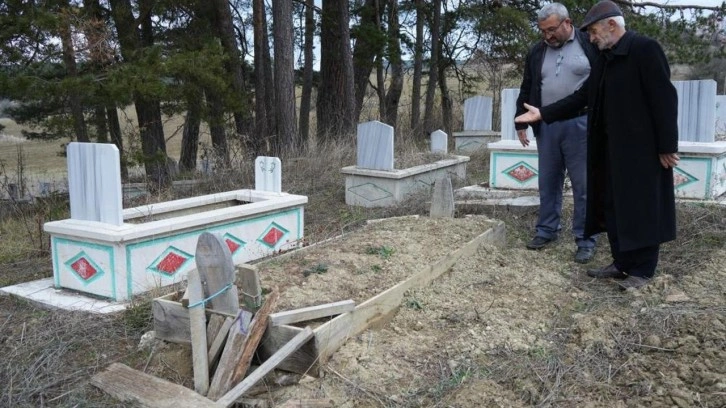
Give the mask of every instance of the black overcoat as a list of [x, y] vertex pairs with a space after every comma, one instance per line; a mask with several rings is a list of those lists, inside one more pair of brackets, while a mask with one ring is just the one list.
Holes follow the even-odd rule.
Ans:
[[675, 239], [676, 230], [673, 170], [663, 168], [659, 160], [659, 154], [676, 153], [678, 149], [677, 94], [670, 80], [670, 68], [660, 45], [652, 39], [627, 31], [611, 50], [602, 51], [592, 68], [588, 81], [574, 94], [560, 101], [540, 109], [543, 120], [549, 124], [585, 107], [589, 107], [588, 120], [588, 178], [585, 236], [605, 231], [604, 214], [605, 183], [611, 182], [620, 251], [627, 251], [658, 244]]

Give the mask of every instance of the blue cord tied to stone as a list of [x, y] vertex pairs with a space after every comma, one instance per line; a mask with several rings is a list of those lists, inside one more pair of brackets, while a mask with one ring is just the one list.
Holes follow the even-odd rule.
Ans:
[[221, 288], [220, 290], [206, 298], [194, 303], [187, 306], [187, 308], [191, 308], [206, 304], [206, 303], [210, 301], [232, 287], [232, 283], [230, 283]]

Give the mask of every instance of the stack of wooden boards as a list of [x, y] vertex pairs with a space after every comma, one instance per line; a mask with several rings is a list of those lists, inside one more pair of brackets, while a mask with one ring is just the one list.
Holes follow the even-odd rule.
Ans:
[[[131, 400], [148, 407], [213, 406], [231, 406], [266, 375], [276, 368], [278, 364], [313, 337], [313, 330], [307, 326], [248, 375], [252, 360], [265, 332], [279, 296], [278, 291], [273, 289], [262, 302], [262, 293], [256, 268], [246, 264], [237, 269], [238, 277], [228, 248], [220, 237], [205, 232], [199, 237], [195, 257], [198, 269], [188, 272], [187, 289], [182, 302], [168, 308], [155, 302], [154, 313], [155, 321], [159, 321], [157, 338], [185, 343], [191, 342], [194, 379], [194, 391], [133, 369], [120, 363], [113, 364], [105, 371], [94, 376], [91, 383], [122, 400]], [[315, 317], [314, 307], [279, 314], [276, 320], [287, 323], [300, 316]], [[241, 287], [245, 307], [240, 307], [237, 284]], [[345, 308], [336, 310], [353, 310], [354, 304], [349, 300]]]

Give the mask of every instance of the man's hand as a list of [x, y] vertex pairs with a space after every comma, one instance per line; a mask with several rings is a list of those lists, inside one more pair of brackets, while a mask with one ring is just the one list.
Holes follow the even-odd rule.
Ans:
[[529, 111], [521, 115], [515, 117], [515, 123], [530, 123], [540, 121], [542, 118], [540, 112], [538, 108], [524, 103], [524, 107]]
[[526, 147], [528, 146], [530, 142], [528, 138], [527, 137], [527, 131], [526, 129], [517, 130], [518, 139], [522, 145], [522, 146]]
[[661, 163], [662, 166], [667, 169], [676, 167], [680, 159], [677, 153], [670, 153], [668, 154], [659, 154], [659, 159]]

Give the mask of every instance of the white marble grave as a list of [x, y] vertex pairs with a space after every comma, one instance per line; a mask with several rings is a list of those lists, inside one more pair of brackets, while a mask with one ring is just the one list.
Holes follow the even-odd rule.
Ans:
[[[117, 301], [127, 301], [137, 294], [182, 281], [193, 267], [198, 236], [204, 232], [219, 234], [229, 249], [236, 265], [299, 247], [302, 243], [304, 227], [304, 206], [308, 197], [272, 191], [236, 190], [221, 193], [151, 204], [118, 211], [118, 218], [123, 221], [119, 224], [92, 219], [76, 218], [45, 223], [44, 230], [50, 234], [55, 289], [69, 289]], [[80, 150], [84, 162], [95, 163], [106, 156], [96, 157], [98, 149]], [[106, 185], [108, 189], [120, 191], [120, 182], [116, 185]], [[105, 190], [99, 191], [91, 190], [88, 195], [103, 194]], [[68, 171], [71, 179], [79, 176], [78, 172]], [[85, 181], [86, 185], [99, 185], [99, 181]], [[275, 188], [275, 181], [269, 184], [262, 183], [271, 188]], [[101, 165], [113, 166], [110, 162]]]
[[448, 135], [443, 131], [439, 129], [431, 133], [430, 147], [430, 151], [433, 153], [448, 154]]
[[536, 142], [531, 126], [526, 130], [530, 144], [526, 147], [522, 146], [518, 139], [514, 122], [516, 111], [516, 101], [520, 92], [519, 88], [502, 89], [501, 117], [500, 115], [502, 140], [487, 145], [490, 151], [490, 165], [489, 184], [491, 188], [502, 188], [522, 190], [538, 189], [538, 156]]
[[357, 167], [362, 168], [376, 170], [393, 170], [394, 166], [394, 129], [390, 125], [377, 121], [371, 121], [357, 125]]
[[[403, 169], [393, 169], [393, 128], [380, 122], [368, 122], [358, 125], [358, 154], [364, 154], [366, 158], [357, 157], [357, 166], [348, 166], [341, 169], [341, 173], [345, 174], [345, 196], [346, 204], [367, 207], [383, 207], [396, 205], [407, 198], [411, 194], [424, 189], [431, 189], [437, 179], [447, 176], [451, 178], [463, 179], [466, 175], [466, 163], [471, 159], [466, 156], [456, 156], [430, 163]], [[375, 157], [376, 152], [380, 153], [384, 158]], [[363, 168], [359, 163], [364, 163]]]
[[468, 98], [464, 101], [464, 131], [488, 131], [492, 130], [492, 114], [493, 102], [491, 97], [481, 95]]
[[485, 148], [487, 143], [495, 141], [499, 139], [499, 132], [493, 131], [492, 128], [493, 102], [491, 97], [480, 95], [468, 98], [464, 102], [464, 127], [463, 131], [457, 132], [453, 132], [455, 150], [464, 152], [469, 151], [469, 152]]
[[114, 144], [70, 142], [67, 147], [68, 178], [71, 218], [77, 220], [96, 221], [119, 226], [124, 222], [121, 217], [122, 203], [122, 196], [119, 151]]
[[726, 95], [716, 95], [715, 104], [715, 133], [718, 135], [726, 135]]
[[679, 140], [690, 142], [714, 142], [716, 119], [715, 113], [717, 84], [714, 80], [673, 81], [673, 84], [676, 89], [678, 96], [678, 120]]
[[255, 161], [255, 190], [260, 191], [266, 191], [278, 193], [282, 192], [281, 185], [281, 175], [282, 169], [281, 160], [276, 157], [272, 157], [258, 156]]

